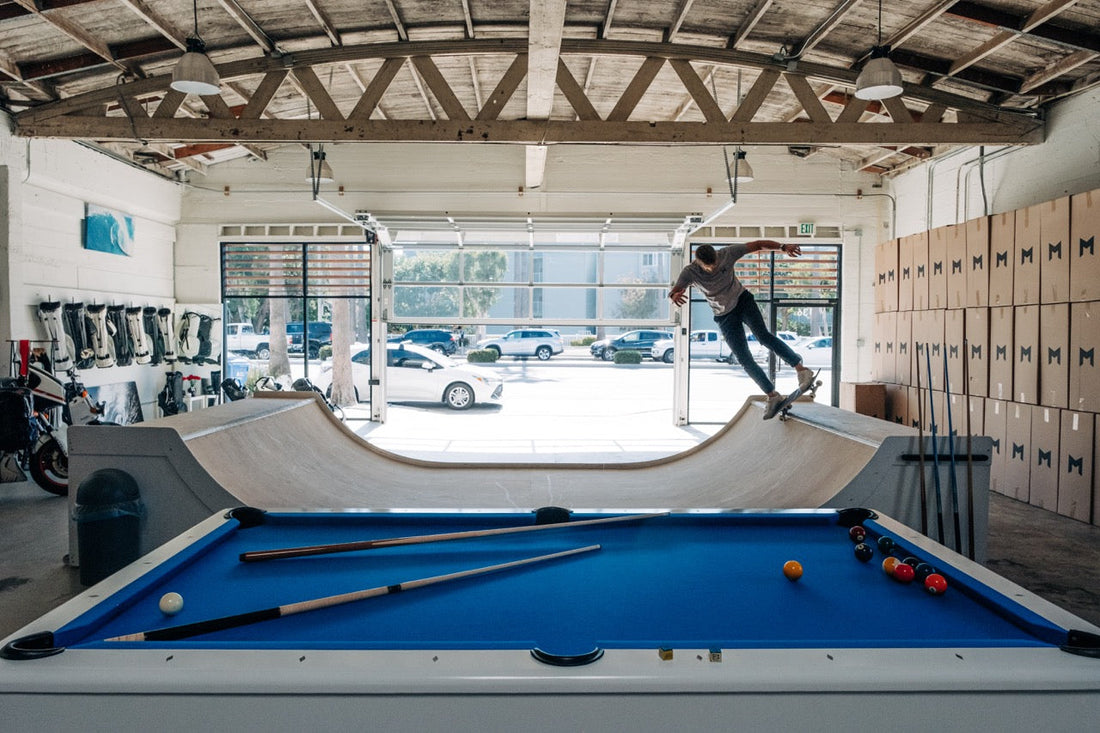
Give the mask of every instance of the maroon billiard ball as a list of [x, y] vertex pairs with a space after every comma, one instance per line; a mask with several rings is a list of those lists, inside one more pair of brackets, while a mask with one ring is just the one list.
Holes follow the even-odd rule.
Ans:
[[849, 531], [849, 536], [852, 541], [858, 543], [862, 543], [865, 539], [867, 534], [865, 528], [857, 525], [850, 528]]

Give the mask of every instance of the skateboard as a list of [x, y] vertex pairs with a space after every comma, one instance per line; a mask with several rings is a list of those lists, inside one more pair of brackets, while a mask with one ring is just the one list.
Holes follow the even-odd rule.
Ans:
[[778, 412], [778, 416], [780, 420], [784, 421], [788, 418], [791, 407], [796, 400], [804, 394], [808, 394], [813, 399], [816, 395], [816, 389], [822, 385], [822, 381], [818, 379], [820, 373], [820, 369], [813, 374], [813, 380], [806, 389], [796, 389], [785, 398], [780, 404]]

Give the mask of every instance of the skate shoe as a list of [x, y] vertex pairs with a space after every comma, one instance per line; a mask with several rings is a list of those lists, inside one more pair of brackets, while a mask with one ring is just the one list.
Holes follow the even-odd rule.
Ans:
[[785, 399], [781, 394], [768, 398], [763, 417], [764, 420], [771, 420], [779, 411], [779, 407]]
[[807, 391], [813, 385], [815, 374], [813, 370], [808, 368], [797, 372], [799, 390], [803, 392]]

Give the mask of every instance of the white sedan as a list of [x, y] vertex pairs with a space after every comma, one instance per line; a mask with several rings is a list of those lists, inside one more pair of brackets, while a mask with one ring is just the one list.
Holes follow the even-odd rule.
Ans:
[[[387, 348], [386, 390], [388, 402], [441, 402], [450, 408], [458, 410], [467, 409], [477, 403], [499, 403], [503, 386], [503, 379], [493, 371], [459, 362], [430, 349], [409, 343], [389, 343]], [[352, 377], [358, 399], [368, 398], [370, 391], [370, 348], [359, 344], [352, 347]], [[329, 395], [332, 379], [332, 361], [327, 359], [315, 381], [318, 388]]]
[[816, 369], [821, 368], [831, 369], [833, 365], [833, 350], [832, 337], [825, 336], [805, 338], [793, 347], [803, 358], [803, 364], [808, 367]]

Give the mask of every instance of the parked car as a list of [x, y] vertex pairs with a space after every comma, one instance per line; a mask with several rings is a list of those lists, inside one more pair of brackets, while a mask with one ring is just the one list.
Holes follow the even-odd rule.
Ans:
[[[691, 359], [713, 359], [717, 361], [731, 362], [732, 353], [719, 332], [714, 330], [696, 330], [689, 335], [689, 354]], [[670, 363], [674, 362], [674, 341], [669, 338], [655, 342], [651, 350], [650, 356], [655, 361]]]
[[392, 334], [386, 340], [391, 343], [399, 343], [408, 342], [429, 348], [435, 351], [449, 356], [455, 353], [457, 347], [457, 343], [452, 332], [444, 329], [414, 329], [402, 334]]
[[270, 358], [269, 336], [266, 332], [259, 334], [255, 333], [252, 324], [248, 322], [230, 323], [226, 325], [226, 347], [228, 351], [238, 353], [246, 353], [254, 355], [256, 359], [265, 360]]
[[478, 344], [478, 348], [496, 351], [498, 356], [526, 357], [534, 356], [541, 360], [548, 360], [554, 355], [562, 353], [564, 346], [563, 340], [559, 332], [549, 329], [524, 328], [510, 331], [502, 336], [483, 339]]
[[822, 336], [803, 339], [794, 348], [803, 358], [804, 366], [815, 369], [825, 368], [830, 370], [833, 365], [833, 345], [831, 336]]
[[[318, 357], [321, 346], [332, 344], [332, 328], [331, 323], [319, 321], [310, 321], [308, 325], [308, 347], [307, 356], [312, 359]], [[286, 327], [289, 353], [299, 353], [303, 352], [304, 327], [302, 322], [287, 322]]]
[[[501, 399], [503, 379], [495, 371], [455, 361], [437, 351], [410, 343], [388, 343], [386, 377], [387, 402], [419, 402], [442, 403], [455, 410], [467, 409], [477, 403], [496, 403]], [[362, 344], [352, 346], [351, 357], [352, 377], [357, 399], [366, 398], [370, 393], [370, 347]], [[326, 359], [313, 383], [331, 397], [332, 361]]]
[[[769, 349], [759, 343], [753, 333], [747, 332], [746, 336], [750, 350], [755, 360], [759, 363], [766, 363], [771, 353]], [[776, 331], [775, 335], [786, 342], [790, 346], [794, 349], [799, 339], [796, 333], [789, 331]], [[777, 359], [777, 369], [782, 369], [784, 364], [781, 359]]]
[[618, 336], [601, 339], [591, 343], [590, 352], [594, 358], [612, 361], [616, 351], [625, 350], [640, 351], [643, 355], [652, 353], [652, 347], [657, 341], [671, 338], [672, 334], [666, 331], [641, 329], [626, 332]]

